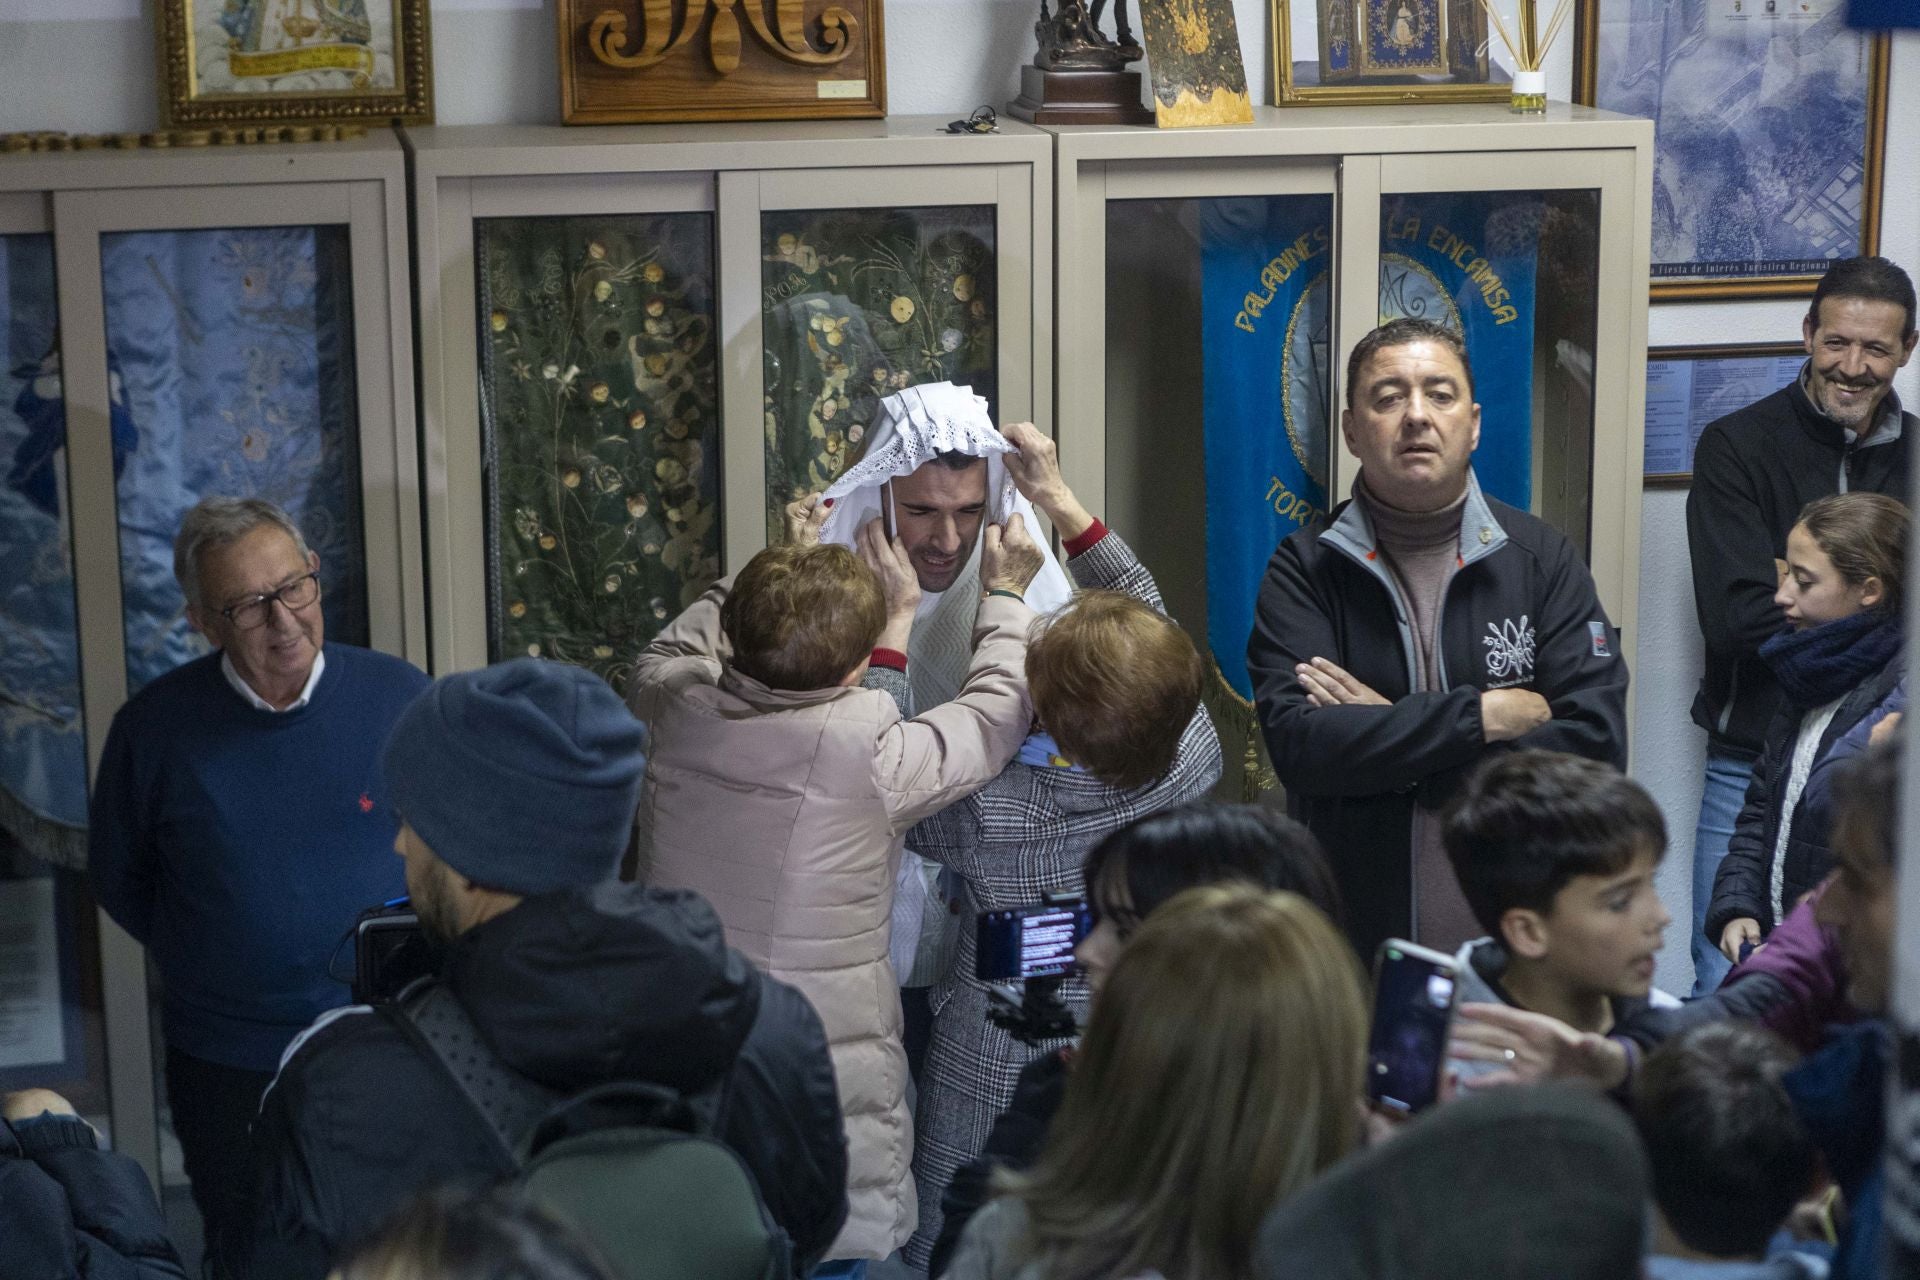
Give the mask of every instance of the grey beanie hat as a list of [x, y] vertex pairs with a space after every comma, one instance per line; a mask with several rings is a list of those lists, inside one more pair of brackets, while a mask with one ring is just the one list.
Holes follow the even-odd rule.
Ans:
[[524, 658], [440, 678], [405, 709], [392, 730], [385, 749], [384, 772], [394, 808], [442, 861], [478, 885], [529, 896], [563, 888], [588, 887], [612, 878], [628, 843], [645, 765], [643, 727], [602, 679], [574, 665]]

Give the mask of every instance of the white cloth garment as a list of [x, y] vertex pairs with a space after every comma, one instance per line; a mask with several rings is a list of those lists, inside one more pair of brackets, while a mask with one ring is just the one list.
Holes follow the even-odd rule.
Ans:
[[[1040, 535], [1036, 513], [1011, 480], [1003, 456], [1014, 449], [996, 427], [984, 399], [965, 386], [942, 382], [910, 387], [883, 399], [868, 432], [863, 455], [823, 495], [834, 503], [821, 528], [821, 541], [854, 547], [858, 530], [883, 513], [889, 481], [910, 475], [940, 452], [954, 451], [987, 458], [987, 512], [982, 524], [1002, 524], [1017, 512], [1042, 550], [1044, 564], [1026, 591], [1026, 602], [1040, 614], [1067, 603], [1073, 585]], [[965, 567], [947, 592], [923, 593], [908, 648], [908, 672], [916, 712], [923, 712], [955, 697], [970, 665], [974, 618], [978, 608], [980, 543], [976, 541]], [[902, 985], [923, 986], [938, 981], [951, 961], [959, 929], [969, 924], [938, 887], [940, 866], [920, 858], [909, 847], [897, 873], [889, 955]]]

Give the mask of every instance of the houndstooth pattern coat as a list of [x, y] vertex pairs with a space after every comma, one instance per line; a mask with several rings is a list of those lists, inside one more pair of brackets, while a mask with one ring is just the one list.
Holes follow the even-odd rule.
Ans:
[[[976, 912], [1035, 905], [1044, 893], [1079, 895], [1085, 891], [1081, 870], [1086, 854], [1105, 836], [1144, 815], [1206, 795], [1222, 773], [1222, 752], [1212, 722], [1201, 706], [1183, 734], [1172, 769], [1155, 783], [1123, 791], [1081, 772], [1011, 763], [981, 791], [914, 826], [908, 845], [961, 875]], [[917, 1141], [913, 1165], [920, 1208], [920, 1226], [905, 1250], [909, 1261], [924, 1269], [941, 1224], [940, 1198], [957, 1168], [979, 1155], [996, 1117], [1008, 1106], [1021, 1067], [1064, 1042], [1029, 1049], [986, 1019], [987, 989], [974, 978], [976, 940], [971, 930], [963, 930], [955, 963], [932, 993], [935, 1022], [915, 1115]], [[1120, 591], [1164, 612], [1163, 602], [1150, 574], [1123, 540], [1110, 531], [1066, 564], [1077, 586]], [[1082, 1013], [1089, 993], [1083, 979], [1064, 983], [1061, 994]]]

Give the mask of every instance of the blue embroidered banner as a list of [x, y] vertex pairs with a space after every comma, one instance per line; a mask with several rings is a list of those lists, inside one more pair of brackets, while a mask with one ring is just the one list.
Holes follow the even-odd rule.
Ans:
[[207, 649], [189, 627], [172, 569], [171, 544], [185, 510], [203, 496], [262, 497], [290, 512], [321, 561], [327, 638], [364, 645], [368, 637], [348, 239], [344, 226], [127, 232], [101, 237], [110, 372], [116, 401], [123, 398], [141, 441], [119, 474], [118, 501], [129, 693]]
[[[87, 811], [87, 767], [80, 701], [79, 657], [73, 581], [57, 459], [65, 446], [65, 417], [61, 394], [52, 236], [48, 235], [0, 236], [0, 330], [6, 343], [0, 359], [0, 466], [5, 468], [6, 483], [0, 486], [0, 628], [7, 640], [0, 648], [0, 825], [36, 858], [70, 867], [83, 866]], [[122, 423], [116, 414], [116, 445]]]
[[1543, 204], [1535, 194], [1520, 192], [1476, 193], [1427, 193], [1387, 197], [1382, 210], [1380, 321], [1411, 315], [1436, 320], [1463, 334], [1474, 371], [1476, 400], [1482, 405], [1481, 438], [1473, 465], [1485, 492], [1524, 511], [1531, 503], [1533, 417], [1532, 400], [1535, 275]]
[[1259, 584], [1276, 545], [1327, 507], [1331, 199], [1325, 195], [1201, 200], [1203, 401], [1207, 503], [1208, 640], [1221, 675], [1244, 701], [1254, 696], [1244, 660]]

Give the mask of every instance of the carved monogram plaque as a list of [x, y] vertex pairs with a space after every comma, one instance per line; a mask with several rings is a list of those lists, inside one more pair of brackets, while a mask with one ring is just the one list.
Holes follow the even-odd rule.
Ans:
[[885, 69], [880, 0], [558, 0], [563, 119], [568, 124], [884, 116]]

